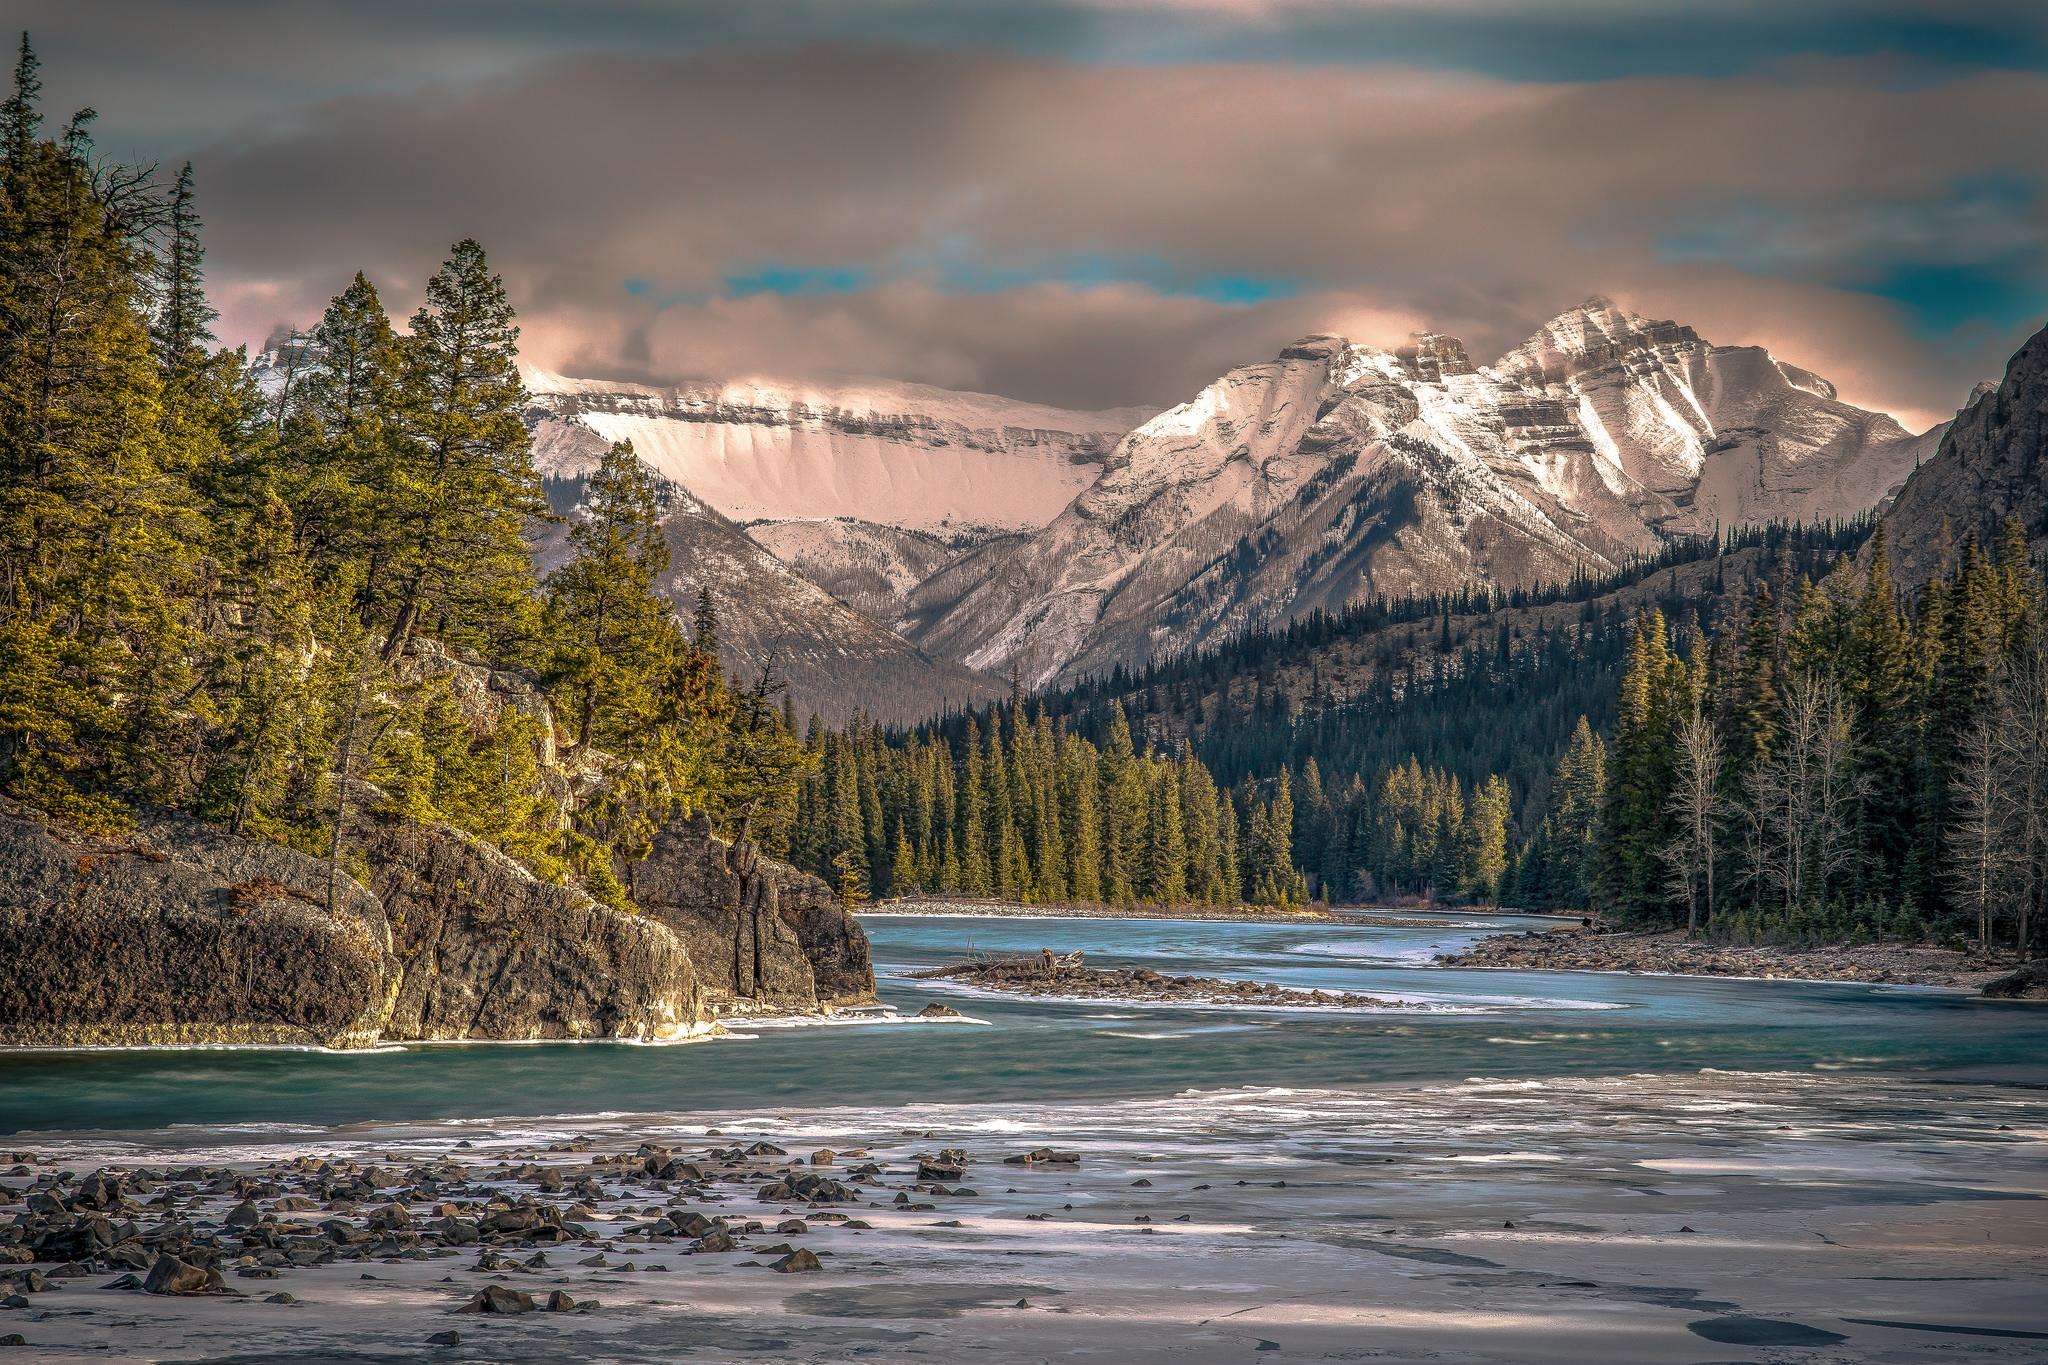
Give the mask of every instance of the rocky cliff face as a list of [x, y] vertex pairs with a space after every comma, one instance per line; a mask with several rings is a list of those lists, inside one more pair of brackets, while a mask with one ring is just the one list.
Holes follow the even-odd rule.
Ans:
[[1098, 480], [1043, 530], [963, 556], [924, 582], [910, 598], [906, 633], [928, 650], [996, 674], [1017, 667], [1031, 684], [1159, 657], [1312, 609], [1477, 586], [1511, 589], [1609, 571], [1667, 536], [1777, 518], [1806, 519], [1857, 514], [1880, 505], [1934, 441], [1839, 400], [1827, 382], [1752, 347], [1714, 347], [1678, 323], [1649, 320], [1597, 298], [1560, 316], [1490, 367], [1476, 367], [1456, 338], [1427, 334], [1390, 353], [1327, 336], [1304, 338], [1270, 363], [1239, 368], [1124, 438]]
[[100, 838], [46, 826], [21, 807], [0, 805], [0, 1044], [60, 1046], [220, 1043], [364, 1046], [380, 1038], [399, 969], [382, 906], [357, 884], [343, 876], [329, 911], [325, 866], [290, 850], [234, 839], [186, 821], [145, 821], [132, 837]]
[[1917, 583], [1936, 568], [1942, 555], [1973, 532], [1988, 546], [2007, 516], [2019, 517], [2037, 551], [2048, 541], [2048, 327], [2041, 329], [2012, 358], [2000, 384], [1980, 388], [1952, 422], [1934, 455], [1913, 474], [1887, 513], [1888, 543], [1901, 584]]
[[[680, 934], [647, 916], [623, 914], [597, 904], [579, 890], [543, 882], [497, 850], [445, 827], [380, 822], [369, 832], [370, 888], [392, 918], [396, 983], [382, 1032], [385, 1038], [407, 1040], [614, 1038], [663, 1041], [685, 1036], [709, 1020], [695, 964]], [[790, 1010], [815, 1009], [815, 1000], [791, 1000]]]
[[[994, 396], [888, 381], [852, 382], [828, 386], [749, 381], [658, 387], [571, 378], [529, 368], [523, 377], [538, 405], [611, 441], [631, 439], [643, 461], [726, 516], [736, 520], [853, 517], [888, 525], [936, 530], [1043, 525], [1093, 480], [1104, 458], [1122, 435], [1153, 414], [1151, 409], [1071, 411]], [[549, 473], [542, 449], [536, 466]]]
[[[700, 818], [662, 829], [647, 857], [625, 870], [640, 913], [602, 907], [578, 889], [545, 882], [494, 848], [453, 829], [368, 814], [352, 820], [346, 847], [368, 864], [367, 886], [297, 851], [236, 837], [186, 819], [143, 817], [132, 835], [103, 839], [49, 824], [27, 808], [0, 803], [0, 1045], [70, 1046], [279, 1042], [344, 1048], [384, 1041], [487, 1039], [679, 1039], [735, 1014], [808, 1012], [873, 998], [873, 978], [864, 935], [819, 881], [768, 859], [741, 860]], [[545, 698], [522, 677], [420, 641], [399, 662], [400, 677], [446, 676], [464, 713], [484, 725], [510, 704], [553, 724]], [[585, 778], [550, 750], [542, 756], [563, 799]]]
[[865, 937], [820, 880], [769, 860], [740, 854], [712, 833], [708, 822], [702, 819], [673, 823], [658, 833], [648, 857], [628, 869], [628, 892], [646, 914], [681, 937], [699, 968], [706, 999], [718, 1014], [779, 1013], [871, 997], [874, 983]]

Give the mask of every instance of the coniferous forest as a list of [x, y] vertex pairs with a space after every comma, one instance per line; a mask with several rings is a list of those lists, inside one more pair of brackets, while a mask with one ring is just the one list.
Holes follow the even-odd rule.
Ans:
[[[43, 125], [37, 58], [24, 36], [0, 127], [0, 591], [0, 792], [84, 828], [119, 829], [140, 808], [181, 812], [354, 867], [342, 841], [352, 800], [372, 799], [394, 816], [456, 825], [554, 880], [577, 879], [602, 901], [622, 903], [612, 858], [633, 853], [668, 816], [701, 809], [738, 835], [785, 818], [805, 756], [774, 703], [771, 679], [740, 687], [721, 676], [708, 602], [689, 636], [652, 586], [668, 559], [649, 476], [625, 445], [612, 449], [593, 475], [568, 564], [537, 582], [527, 535], [547, 511], [530, 465], [512, 307], [476, 241], [457, 242], [401, 334], [361, 273], [336, 295], [273, 391], [258, 390], [243, 353], [214, 347], [193, 174], [111, 165], [94, 154], [89, 110], [51, 134]], [[546, 735], [511, 705], [482, 730], [457, 708], [445, 676], [401, 676], [397, 663], [428, 646], [514, 669], [546, 690], [568, 734]], [[572, 826], [561, 829], [540, 760], [560, 742], [588, 777]]]
[[1969, 539], [1909, 598], [1896, 589], [1881, 528], [1860, 567], [1847, 558], [1783, 603], [1760, 591], [1710, 636], [1650, 612], [1635, 623], [1607, 752], [1589, 748], [1581, 772], [1598, 760], [1597, 819], [1551, 820], [1545, 848], [1564, 851], [1580, 892], [1622, 923], [1671, 923], [1739, 938], [1919, 938], [1932, 931], [2027, 950], [2038, 941], [2048, 882], [2048, 654], [2042, 582], [2019, 524], [2011, 521], [1993, 551]]

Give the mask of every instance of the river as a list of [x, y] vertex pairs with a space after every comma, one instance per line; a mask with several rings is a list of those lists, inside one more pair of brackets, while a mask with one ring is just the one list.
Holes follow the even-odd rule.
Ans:
[[[1072, 1353], [1122, 1359], [1361, 1359], [1430, 1358], [1487, 1360], [2048, 1359], [2048, 1010], [1913, 987], [1435, 969], [1433, 954], [1522, 921], [1474, 913], [1403, 925], [868, 916], [886, 1020], [734, 1027], [735, 1037], [688, 1045], [439, 1045], [343, 1054], [285, 1050], [37, 1052], [0, 1056], [0, 1132], [76, 1162], [408, 1152], [560, 1140], [702, 1142], [709, 1131], [887, 1150], [915, 1141], [968, 1145], [983, 1162], [1041, 1140], [1083, 1151], [1083, 1176], [990, 1167], [970, 1213], [879, 1226], [864, 1246], [884, 1255], [862, 1281], [786, 1295], [729, 1275], [686, 1277], [707, 1323], [754, 1323], [759, 1340], [704, 1329], [723, 1355], [762, 1358], [1044, 1358]], [[1032, 953], [1082, 950], [1090, 961], [1374, 994], [1399, 1007], [1351, 1012], [1172, 1007], [1000, 997], [906, 973], [971, 953]], [[658, 1291], [622, 1305], [583, 1347], [507, 1329], [492, 1358], [662, 1359]], [[189, 1359], [231, 1359], [249, 1324], [208, 1337], [206, 1310], [178, 1305], [171, 1330]], [[119, 1358], [135, 1344], [114, 1318], [67, 1328], [81, 1358]], [[1031, 1321], [1025, 1350], [1010, 1300], [1058, 1303]], [[908, 1019], [933, 999], [963, 1011], [954, 1022]], [[335, 1282], [336, 1309], [369, 1291]]]

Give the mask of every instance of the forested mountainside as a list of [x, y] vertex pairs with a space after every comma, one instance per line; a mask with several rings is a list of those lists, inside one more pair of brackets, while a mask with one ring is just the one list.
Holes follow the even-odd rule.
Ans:
[[[1280, 833], [1308, 894], [1348, 901], [1402, 893], [1557, 905], [1586, 903], [1521, 881], [1531, 842], [1552, 802], [1553, 770], [1571, 746], [1609, 729], [1638, 611], [1728, 611], [1748, 585], [1819, 577], [1870, 533], [1862, 521], [1829, 528], [1770, 527], [1719, 540], [1679, 541], [1614, 581], [1584, 581], [1495, 603], [1471, 592], [1315, 616], [1193, 656], [937, 722], [905, 737], [862, 727], [808, 736], [821, 768], [806, 781], [791, 858], [823, 876], [850, 861], [878, 894], [965, 892], [1057, 900], [1077, 885], [1093, 899], [1151, 900], [1151, 886], [1209, 886], [1208, 860], [1237, 868], [1239, 895], [1259, 900], [1286, 883], [1271, 873], [1272, 839]], [[1178, 884], [1152, 869], [1179, 862], [1167, 849], [1195, 849], [1198, 808], [1216, 852], [1187, 852], [1188, 869]], [[1021, 852], [1015, 875], [990, 851], [987, 876], [973, 873], [968, 841]], [[1131, 887], [1114, 895], [1100, 863], [1120, 838]], [[1180, 799], [1177, 818], [1165, 828], [1153, 795], [1167, 772]], [[1050, 771], [1052, 786], [1022, 774]]]

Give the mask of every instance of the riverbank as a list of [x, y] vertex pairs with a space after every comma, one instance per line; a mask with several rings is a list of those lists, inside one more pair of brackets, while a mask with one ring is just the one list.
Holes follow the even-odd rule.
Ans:
[[906, 898], [875, 902], [861, 907], [858, 913], [863, 917], [903, 916], [1026, 919], [1180, 920], [1249, 923], [1331, 923], [1342, 917], [1322, 907], [1273, 907], [1246, 905], [1117, 906], [1098, 903], [1033, 904], [989, 899], [957, 898]]
[[1447, 967], [1633, 973], [1934, 986], [1973, 991], [2012, 971], [2016, 962], [1933, 946], [1877, 944], [1794, 947], [1749, 947], [1688, 941], [1681, 930], [1603, 934], [1564, 929], [1497, 935], [1484, 938], [1462, 951], [1440, 955], [1436, 964]]
[[11, 1138], [28, 1161], [1, 1174], [0, 1242], [31, 1245], [34, 1262], [0, 1264], [28, 1305], [0, 1315], [38, 1360], [226, 1362], [283, 1359], [617, 1360], [971, 1359], [1005, 1362], [1085, 1355], [1142, 1363], [1331, 1360], [1369, 1341], [1377, 1359], [1611, 1365], [1653, 1359], [1691, 1365], [1822, 1347], [1827, 1359], [1906, 1360], [1965, 1350], [1972, 1360], [2042, 1360], [2038, 1291], [2048, 1267], [2048, 1200], [2037, 1152], [2048, 1108], [2028, 1089], [1949, 1084], [1932, 1105], [1919, 1087], [1861, 1078], [1718, 1074], [1334, 1089], [1248, 1088], [1054, 1105], [981, 1104], [371, 1125], [285, 1136], [187, 1127], [126, 1138]]

